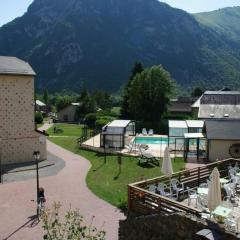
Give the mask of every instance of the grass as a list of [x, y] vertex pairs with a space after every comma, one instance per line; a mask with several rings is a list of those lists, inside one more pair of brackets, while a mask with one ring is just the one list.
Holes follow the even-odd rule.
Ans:
[[[50, 136], [50, 140], [56, 144], [70, 151], [80, 155], [86, 158], [91, 162], [92, 166], [87, 176], [87, 184], [90, 189], [99, 197], [112, 204], [116, 206], [120, 206], [126, 204], [127, 200], [127, 185], [140, 180], [145, 179], [156, 177], [161, 175], [160, 168], [159, 166], [149, 166], [147, 167], [139, 166], [136, 158], [132, 157], [122, 157], [122, 165], [121, 172], [119, 172], [119, 166], [117, 162], [117, 156], [107, 156], [105, 165], [104, 160], [104, 156], [98, 153], [80, 149], [79, 148], [76, 143], [76, 139], [70, 138], [51, 138]], [[184, 168], [185, 166], [183, 159], [179, 158], [173, 162], [174, 171], [178, 171]]]
[[67, 136], [76, 137], [80, 137], [80, 136], [82, 132], [82, 126], [78, 124], [70, 124], [58, 123], [60, 124], [55, 124], [56, 127], [63, 130], [63, 132], [59, 133], [54, 133], [54, 127], [52, 127], [46, 132], [51, 136]]

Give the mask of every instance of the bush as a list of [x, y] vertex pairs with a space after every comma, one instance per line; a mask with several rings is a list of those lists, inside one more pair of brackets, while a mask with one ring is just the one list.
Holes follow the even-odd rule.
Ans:
[[47, 209], [41, 217], [44, 232], [45, 232], [43, 239], [50, 240], [70, 240], [68, 239], [75, 240], [105, 240], [105, 233], [102, 229], [98, 230], [97, 228], [92, 225], [94, 219], [94, 215], [90, 224], [86, 225], [82, 216], [80, 215], [78, 210], [69, 209], [66, 213], [64, 218], [60, 218], [59, 212], [61, 207], [60, 203], [55, 203], [52, 210]]
[[43, 122], [43, 116], [41, 112], [35, 112], [35, 122], [38, 124], [42, 124]]
[[94, 128], [96, 121], [97, 118], [95, 113], [90, 113], [86, 115], [84, 119], [84, 122], [88, 127], [93, 128]]
[[116, 118], [109, 116], [102, 116], [104, 117], [100, 117], [100, 118], [96, 120], [96, 128], [99, 129], [100, 129], [108, 123], [114, 120]]

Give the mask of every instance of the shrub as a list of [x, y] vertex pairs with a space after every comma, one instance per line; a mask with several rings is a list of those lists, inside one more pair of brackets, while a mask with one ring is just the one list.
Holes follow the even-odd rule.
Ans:
[[105, 117], [100, 117], [100, 118], [96, 120], [96, 128], [99, 129], [100, 129], [108, 123], [114, 120], [116, 118], [109, 116], [103, 116]]
[[43, 239], [48, 240], [70, 240], [68, 239], [75, 240], [105, 240], [105, 231], [96, 229], [92, 224], [94, 219], [94, 215], [90, 224], [86, 225], [82, 216], [80, 215], [78, 210], [73, 210], [70, 208], [65, 214], [64, 218], [60, 218], [60, 207], [61, 207], [60, 203], [54, 203], [52, 210], [48, 209], [45, 211], [41, 217], [43, 228], [45, 233]]
[[93, 128], [94, 128], [95, 124], [97, 118], [95, 113], [90, 113], [86, 115], [84, 121], [84, 122], [88, 127]]
[[43, 122], [43, 117], [41, 112], [35, 112], [35, 122], [38, 124], [42, 124]]

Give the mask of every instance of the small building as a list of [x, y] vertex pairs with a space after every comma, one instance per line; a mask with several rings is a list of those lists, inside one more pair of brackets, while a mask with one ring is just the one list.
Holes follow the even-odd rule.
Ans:
[[240, 120], [206, 120], [205, 123], [204, 128], [204, 132], [206, 136], [208, 142], [207, 145], [207, 155], [209, 160], [212, 161], [220, 160], [230, 158], [240, 158]]
[[124, 148], [126, 143], [129, 141], [129, 137], [131, 136], [135, 136], [135, 122], [130, 120], [114, 120], [108, 124], [103, 127], [102, 130], [100, 137], [100, 145], [101, 147], [110, 148]]
[[240, 91], [207, 91], [192, 105], [192, 109], [193, 115], [199, 119], [240, 119]]
[[169, 110], [168, 108], [169, 113], [173, 116], [184, 115], [191, 115], [192, 113], [191, 104], [192, 106], [193, 100], [191, 98], [187, 97], [180, 97], [177, 99], [171, 99], [170, 101]]
[[39, 100], [36, 100], [36, 111], [40, 112], [44, 114], [46, 114], [47, 109], [46, 104]]
[[168, 121], [169, 129], [169, 137], [184, 137], [184, 134], [187, 133], [188, 133], [188, 127], [186, 121], [182, 120], [170, 120]]
[[43, 134], [36, 130], [34, 116], [35, 107], [34, 90], [34, 81], [35, 73], [28, 63], [14, 57], [6, 57], [0, 56], [0, 155], [1, 165], [30, 162], [34, 160], [33, 155], [33, 151], [40, 151], [40, 160], [46, 159], [46, 138]]
[[202, 133], [202, 130], [204, 125], [204, 121], [200, 120], [186, 120], [186, 122], [188, 129], [188, 133]]
[[80, 104], [81, 103], [72, 103], [70, 104], [64, 108], [62, 109], [57, 113], [57, 117], [59, 122], [76, 122], [80, 120], [77, 117], [77, 109], [79, 108]]

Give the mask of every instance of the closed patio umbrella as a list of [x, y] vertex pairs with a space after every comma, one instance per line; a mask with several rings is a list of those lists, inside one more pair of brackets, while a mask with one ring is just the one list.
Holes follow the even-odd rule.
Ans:
[[172, 164], [172, 163], [170, 155], [169, 149], [167, 146], [164, 151], [164, 155], [163, 160], [161, 171], [165, 176], [171, 177], [173, 173]]
[[210, 211], [214, 211], [216, 207], [220, 205], [221, 201], [221, 192], [220, 179], [220, 175], [218, 169], [215, 167], [212, 172], [211, 177], [212, 175], [211, 180], [208, 189], [208, 207]]

